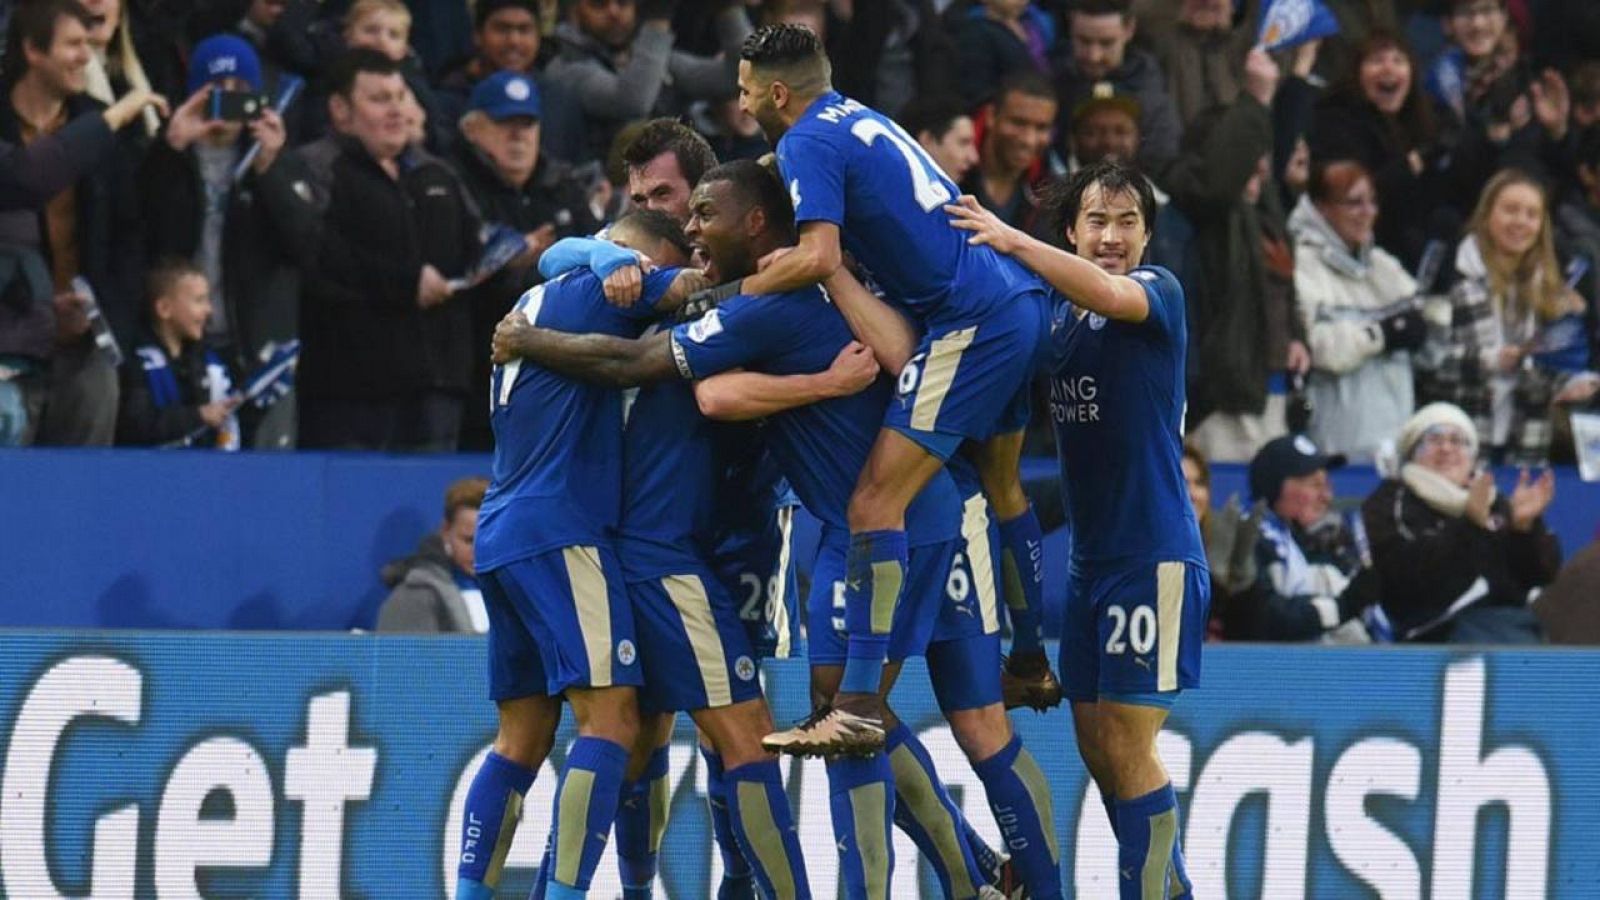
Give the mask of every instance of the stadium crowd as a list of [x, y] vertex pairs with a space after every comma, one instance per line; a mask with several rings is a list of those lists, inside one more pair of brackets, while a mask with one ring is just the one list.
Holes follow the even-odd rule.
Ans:
[[[632, 205], [685, 215], [690, 186], [718, 160], [761, 157], [770, 148], [735, 96], [739, 46], [755, 25], [801, 22], [826, 40], [838, 90], [895, 117], [956, 183], [1009, 224], [1060, 243], [1040, 200], [1049, 181], [1100, 159], [1135, 160], [1154, 182], [1161, 205], [1147, 262], [1169, 267], [1186, 288], [1189, 319], [1189, 471], [1213, 566], [1215, 633], [1231, 638], [1303, 640], [1539, 640], [1527, 595], [1555, 578], [1560, 558], [1540, 516], [1555, 489], [1546, 474], [1499, 498], [1476, 466], [1573, 461], [1572, 413], [1600, 408], [1600, 4], [1547, 0], [1327, 0], [1340, 32], [1270, 54], [1259, 48], [1259, 0], [324, 0], [21, 0], [6, 5], [0, 79], [0, 446], [134, 445], [272, 449], [489, 450], [490, 336], [557, 239], [591, 234]], [[1325, 472], [1347, 460], [1382, 463], [1392, 477], [1356, 511], [1332, 504]], [[1209, 507], [1206, 465], [1250, 461], [1250, 509]], [[432, 549], [441, 595], [458, 579], [459, 555]], [[447, 505], [446, 546], [471, 495], [458, 490]], [[427, 621], [476, 622], [455, 607]], [[1032, 449], [1050, 453], [1048, 429], [1038, 428]], [[1484, 587], [1467, 609], [1457, 603], [1481, 577]]]

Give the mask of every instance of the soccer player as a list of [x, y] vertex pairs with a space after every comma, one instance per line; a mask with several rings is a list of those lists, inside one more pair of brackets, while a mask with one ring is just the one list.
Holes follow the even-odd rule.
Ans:
[[[620, 505], [623, 403], [619, 392], [577, 382], [532, 364], [516, 361], [495, 370], [491, 382], [491, 422], [497, 439], [491, 485], [482, 505], [475, 545], [476, 562], [490, 623], [490, 689], [500, 714], [496, 740], [468, 792], [456, 897], [491, 898], [502, 867], [522, 799], [553, 743], [563, 697], [574, 711], [579, 735], [565, 756], [550, 839], [553, 855], [546, 897], [559, 900], [584, 896], [612, 825], [625, 767], [639, 728], [636, 695], [641, 676], [634, 624], [612, 538]], [[624, 311], [605, 303], [599, 278], [584, 272], [530, 289], [513, 310], [517, 317], [555, 327], [587, 328], [636, 337], [652, 314], [673, 308], [704, 281], [664, 268], [647, 277], [641, 302]], [[663, 215], [645, 211], [624, 216], [612, 229], [613, 239], [663, 262], [685, 263], [688, 254], [678, 227]]]
[[1166, 269], [1140, 266], [1155, 211], [1152, 189], [1144, 176], [1116, 162], [1105, 161], [1083, 168], [1059, 187], [1050, 203], [1071, 254], [1010, 228], [967, 196], [945, 208], [973, 242], [1014, 257], [1046, 279], [1063, 297], [1052, 339], [1051, 406], [1074, 545], [1060, 662], [1081, 755], [1100, 789], [1119, 844], [1120, 896], [1125, 900], [1155, 900], [1192, 896], [1179, 841], [1176, 797], [1156, 751], [1156, 739], [1181, 689], [1197, 687], [1200, 675], [1201, 646], [1209, 609], [1209, 574], [1180, 462], [1185, 396], [1186, 305], [1180, 284]]
[[773, 749], [820, 746], [837, 751], [882, 725], [884, 714], [876, 693], [889, 636], [887, 630], [907, 562], [905, 513], [911, 501], [967, 440], [1000, 525], [1008, 606], [1017, 620], [1011, 674], [1032, 683], [1043, 705], [1059, 696], [1040, 642], [1041, 530], [1021, 488], [1018, 467], [1028, 408], [1028, 380], [1048, 327], [1046, 293], [1036, 278], [1010, 258], [965, 242], [939, 210], [957, 191], [923, 150], [892, 120], [832, 90], [830, 64], [816, 35], [803, 27], [782, 25], [760, 28], [744, 43], [739, 71], [739, 102], [773, 141], [799, 224], [798, 245], [742, 285], [746, 295], [776, 294], [819, 283], [836, 271], [846, 248], [896, 302], [904, 304], [924, 328], [916, 353], [899, 374], [899, 388], [849, 503], [850, 565], [844, 617], [849, 633], [849, 657], [838, 694], [820, 715], [768, 739]]
[[[633, 342], [602, 334], [563, 335], [508, 318], [496, 334], [497, 355], [525, 355], [564, 372], [620, 386], [680, 378], [696, 380], [695, 399], [709, 416], [766, 417], [770, 448], [805, 503], [825, 524], [808, 607], [814, 693], [827, 696], [842, 678], [846, 647], [835, 584], [845, 579], [845, 516], [850, 488], [867, 456], [891, 388], [883, 381], [856, 395], [806, 404], [794, 390], [774, 389], [775, 376], [819, 373], [841, 353], [869, 354], [853, 342], [847, 325], [815, 287], [782, 296], [734, 296], [698, 321]], [[896, 787], [917, 791], [917, 807], [941, 807], [942, 815], [928, 815], [943, 847], [929, 855], [965, 888], [952, 896], [972, 896], [985, 888], [951, 801], [932, 792], [938, 778], [921, 761], [929, 758], [908, 728], [891, 722], [892, 748], [904, 746], [921, 775], [900, 786], [889, 758], [866, 739], [851, 750], [861, 758], [835, 757], [828, 761], [833, 819], [849, 897], [887, 897], [892, 863], [888, 833], [896, 808]], [[780, 183], [757, 164], [739, 161], [710, 172], [696, 190], [690, 233], [711, 261], [706, 274], [715, 281], [752, 271], [757, 258], [792, 239], [790, 208]], [[908, 603], [891, 611], [889, 658], [896, 661], [923, 651], [948, 592], [952, 560], [960, 547], [961, 504], [954, 483], [943, 473], [917, 498], [908, 514], [910, 553]], [[886, 693], [899, 669], [898, 662], [885, 670], [881, 689]], [[968, 679], [966, 671], [951, 671], [951, 679]], [[747, 365], [752, 371], [717, 375]]]

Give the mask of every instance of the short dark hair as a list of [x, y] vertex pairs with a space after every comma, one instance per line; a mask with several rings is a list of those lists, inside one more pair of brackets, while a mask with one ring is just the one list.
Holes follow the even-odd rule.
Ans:
[[346, 50], [330, 67], [326, 81], [326, 86], [330, 95], [336, 94], [348, 100], [359, 74], [372, 74], [384, 76], [398, 74], [402, 71], [398, 63], [374, 49], [363, 47]]
[[6, 83], [12, 84], [26, 73], [27, 65], [24, 44], [46, 53], [54, 41], [57, 21], [63, 17], [77, 18], [87, 29], [93, 26], [96, 18], [77, 0], [27, 0], [16, 4], [11, 16], [6, 37], [2, 71]]
[[807, 27], [790, 24], [765, 25], [746, 37], [741, 49], [740, 58], [768, 75], [780, 77], [794, 89], [819, 94], [831, 88], [831, 64], [819, 37]]
[[478, 0], [474, 8], [473, 25], [474, 31], [482, 31], [488, 20], [493, 14], [506, 9], [516, 9], [525, 11], [533, 17], [536, 23], [540, 20], [539, 8], [535, 0]]
[[1135, 197], [1148, 235], [1153, 231], [1156, 208], [1153, 187], [1147, 178], [1135, 168], [1120, 162], [1107, 159], [1087, 165], [1064, 179], [1053, 182], [1045, 190], [1044, 205], [1056, 233], [1065, 241], [1068, 229], [1075, 227], [1085, 194], [1090, 187], [1098, 185], [1104, 194], [1132, 193]]
[[994, 106], [999, 107], [1012, 94], [1043, 99], [1059, 104], [1059, 93], [1050, 79], [1043, 74], [1030, 68], [1019, 70], [1004, 79], [992, 95]]
[[1070, 7], [1070, 12], [1093, 16], [1106, 15], [1118, 15], [1125, 20], [1133, 18], [1132, 7], [1130, 0], [1073, 0]]
[[925, 132], [931, 134], [935, 140], [942, 140], [959, 118], [970, 116], [963, 103], [951, 97], [933, 95], [914, 98], [902, 108], [897, 118], [904, 129], [915, 139]]
[[649, 238], [669, 243], [686, 257], [692, 255], [693, 249], [678, 222], [662, 211], [643, 208], [633, 208], [621, 215], [610, 227], [615, 228], [637, 229]]
[[623, 163], [630, 169], [642, 167], [662, 154], [672, 152], [680, 170], [691, 187], [698, 182], [706, 172], [717, 165], [715, 153], [705, 138], [691, 128], [674, 119], [664, 117], [651, 120], [631, 136], [622, 149], [621, 156]]
[[170, 293], [183, 278], [191, 276], [205, 277], [204, 271], [191, 260], [176, 256], [168, 256], [159, 260], [148, 269], [145, 279], [147, 307], [153, 310], [155, 302]]
[[785, 237], [792, 236], [794, 229], [794, 212], [789, 195], [780, 178], [770, 169], [753, 160], [735, 160], [718, 166], [707, 172], [701, 181], [702, 185], [723, 182], [729, 183], [740, 200], [763, 211], [770, 227]]

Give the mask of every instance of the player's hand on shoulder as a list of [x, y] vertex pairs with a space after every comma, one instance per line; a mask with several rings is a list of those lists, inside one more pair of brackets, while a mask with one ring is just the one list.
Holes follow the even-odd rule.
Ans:
[[764, 271], [783, 257], [794, 251], [795, 247], [781, 247], [772, 251], [760, 258], [757, 262], [757, 272]]
[[951, 226], [971, 233], [967, 243], [977, 246], [987, 245], [1001, 253], [1012, 254], [1021, 248], [1025, 235], [1020, 231], [1008, 225], [992, 212], [984, 207], [971, 195], [962, 195], [956, 203], [944, 205], [943, 210], [951, 216]]
[[874, 382], [879, 375], [880, 367], [871, 348], [857, 341], [852, 341], [841, 349], [825, 374], [833, 396], [849, 396], [864, 390]]
[[497, 365], [502, 365], [522, 356], [522, 344], [536, 329], [520, 308], [511, 310], [498, 324], [492, 339], [492, 362]]
[[655, 266], [646, 256], [639, 255], [636, 262], [622, 265], [603, 278], [602, 285], [603, 293], [607, 302], [622, 308], [628, 308], [638, 301], [642, 294], [643, 275], [654, 270]]
[[711, 282], [702, 270], [684, 266], [674, 278], [666, 293], [664, 304], [669, 307], [683, 305], [694, 299], [696, 294], [700, 294], [711, 287]]

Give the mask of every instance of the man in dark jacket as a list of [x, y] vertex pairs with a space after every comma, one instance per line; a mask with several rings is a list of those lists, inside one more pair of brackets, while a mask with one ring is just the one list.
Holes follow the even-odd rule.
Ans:
[[[246, 124], [208, 119], [206, 101], [213, 90], [260, 86], [235, 74], [212, 78], [206, 71], [208, 60], [224, 73], [256, 72], [253, 49], [237, 36], [217, 36], [199, 44], [191, 62], [191, 92], [148, 153], [140, 172], [142, 209], [148, 225], [144, 233], [149, 259], [174, 257], [195, 262], [209, 282], [214, 313], [207, 325], [207, 338], [236, 371], [248, 371], [276, 345], [298, 337], [299, 269], [314, 258], [318, 217], [302, 162], [284, 151], [285, 123], [272, 109]], [[268, 415], [259, 432], [246, 437], [251, 446], [266, 448], [294, 446], [294, 404], [284, 402]], [[260, 149], [248, 167], [238, 168], [252, 142]]]
[[[1180, 127], [1175, 106], [1167, 90], [1165, 75], [1152, 55], [1130, 47], [1137, 25], [1127, 0], [1084, 0], [1075, 4], [1069, 18], [1070, 39], [1066, 45], [1069, 52], [1057, 55], [1054, 65], [1059, 96], [1074, 98], [1084, 95], [1083, 85], [1101, 81], [1113, 82], [1118, 91], [1137, 97], [1141, 111], [1140, 130], [1145, 138], [1138, 161], [1147, 168], [1178, 155]], [[1060, 155], [1066, 157], [1070, 121], [1062, 121], [1057, 131]], [[1063, 117], [1070, 116], [1071, 103], [1062, 107]]]
[[[12, 378], [21, 386], [27, 419], [21, 442], [69, 445], [110, 445], [114, 434], [118, 382], [112, 358], [97, 350], [89, 318], [95, 302], [114, 335], [130, 338], [137, 318], [138, 227], [132, 175], [133, 151], [125, 147], [56, 194], [38, 210], [7, 217], [1, 242], [42, 254], [28, 257], [32, 278], [12, 281], [0, 299], [0, 353], [27, 370]], [[71, 127], [69, 123], [84, 117], [101, 119], [107, 108], [85, 96], [89, 16], [75, 0], [40, 0], [17, 8], [11, 20], [4, 74], [0, 81], [0, 143], [26, 147]], [[78, 288], [86, 281], [93, 298]]]
[[301, 445], [308, 447], [449, 452], [456, 446], [471, 368], [471, 310], [456, 300], [450, 279], [464, 276], [478, 254], [478, 221], [454, 172], [442, 162], [407, 150], [404, 81], [393, 61], [374, 51], [358, 48], [342, 59], [333, 79], [328, 110], [338, 132], [338, 154], [332, 161], [317, 256], [302, 303], [301, 324], [304, 350], [299, 372]]
[[[490, 346], [494, 328], [520, 295], [539, 281], [538, 258], [557, 239], [592, 234], [600, 225], [590, 212], [583, 184], [572, 177], [572, 167], [541, 152], [541, 99], [537, 84], [526, 75], [506, 70], [479, 82], [472, 94], [470, 110], [461, 122], [464, 142], [456, 157], [457, 168], [485, 223], [521, 232], [528, 248], [503, 269], [456, 301], [470, 305], [472, 313], [472, 384], [487, 385], [490, 371]], [[461, 450], [488, 451], [494, 446], [486, 404], [467, 404], [464, 414]]]
[[489, 625], [481, 592], [474, 574], [474, 541], [479, 510], [489, 482], [481, 477], [468, 477], [452, 483], [446, 490], [443, 522], [439, 530], [423, 538], [415, 554], [385, 566], [381, 577], [392, 590], [379, 612], [376, 629], [381, 632], [446, 632], [485, 633]]

